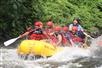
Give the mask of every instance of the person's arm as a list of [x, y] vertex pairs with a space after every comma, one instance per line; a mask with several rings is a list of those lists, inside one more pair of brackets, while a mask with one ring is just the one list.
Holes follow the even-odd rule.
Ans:
[[78, 31], [82, 31], [83, 33], [84, 30], [80, 24], [78, 27]]
[[47, 37], [47, 39], [51, 40], [50, 39], [50, 37], [48, 33], [47, 34], [47, 30], [42, 29], [43, 34]]
[[73, 25], [71, 23], [69, 26], [69, 31], [73, 31], [72, 30]]
[[69, 36], [67, 36], [69, 41], [70, 41], [71, 45], [74, 46], [74, 42], [73, 42], [71, 37]]
[[23, 38], [23, 37], [28, 35], [30, 32], [25, 32], [25, 33], [19, 36], [19, 38]]
[[95, 39], [93, 38], [85, 32], [83, 28], [79, 25], [79, 28], [83, 33], [86, 37], [88, 37], [92, 39]]
[[70, 42], [73, 47], [74, 45], [74, 41], [73, 43], [72, 39], [69, 39]]
[[57, 41], [56, 45], [60, 45], [60, 44], [62, 40], [62, 36], [60, 35], [58, 35], [58, 43]]

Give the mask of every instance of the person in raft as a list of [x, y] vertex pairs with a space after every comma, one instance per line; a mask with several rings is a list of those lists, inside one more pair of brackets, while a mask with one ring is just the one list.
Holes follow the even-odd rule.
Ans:
[[49, 42], [53, 45], [56, 45], [54, 44], [58, 41], [57, 40], [54, 34], [54, 23], [51, 21], [49, 21], [46, 23], [47, 27], [45, 30], [45, 31], [47, 34], [49, 38]]
[[34, 25], [35, 28], [34, 29], [30, 29], [26, 32], [23, 34], [19, 36], [21, 38], [25, 36], [28, 36], [28, 39], [31, 40], [42, 40], [46, 38], [47, 38], [46, 34], [43, 29], [43, 25], [42, 22], [38, 22], [40, 21], [34, 23]]
[[84, 39], [85, 38], [84, 31], [84, 30], [80, 24], [79, 24], [81, 20], [78, 18], [74, 18], [72, 23], [67, 27], [69, 27], [69, 31], [72, 31], [72, 29], [75, 25], [77, 28], [77, 34], [80, 38]]
[[[69, 35], [71, 36], [68, 38], [72, 39], [72, 40], [74, 43], [74, 47], [75, 47], [79, 46], [77, 47], [81, 47], [83, 43], [83, 39], [79, 37], [77, 33], [78, 31], [78, 27], [74, 26], [72, 28], [72, 32], [71, 30]], [[76, 46], [76, 45], [77, 45], [77, 46]]]
[[64, 36], [67, 40], [67, 45], [72, 47], [73, 45], [74, 47], [74, 41], [73, 43], [72, 39], [70, 35], [70, 32], [67, 26], [64, 26], [63, 28], [63, 32]]
[[59, 46], [65, 46], [65, 45], [67, 42], [67, 40], [64, 36], [62, 32], [62, 27], [58, 26], [57, 26], [53, 29], [55, 30], [54, 34], [57, 40], [56, 45]]

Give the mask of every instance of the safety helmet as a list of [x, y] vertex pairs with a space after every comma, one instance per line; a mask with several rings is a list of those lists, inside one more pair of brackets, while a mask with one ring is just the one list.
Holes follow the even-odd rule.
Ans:
[[55, 31], [60, 31], [62, 28], [60, 26], [56, 26], [55, 29]]
[[53, 22], [49, 21], [48, 23], [47, 21], [47, 26], [53, 26]]
[[36, 26], [43, 27], [43, 26], [42, 22], [35, 22], [34, 26], [35, 25]]
[[64, 26], [63, 29], [63, 31], [68, 31], [68, 27], [66, 26]]
[[34, 25], [36, 26], [40, 26], [39, 23], [40, 22], [35, 22]]
[[72, 29], [73, 31], [77, 31], [78, 29], [78, 27], [77, 26], [73, 26]]

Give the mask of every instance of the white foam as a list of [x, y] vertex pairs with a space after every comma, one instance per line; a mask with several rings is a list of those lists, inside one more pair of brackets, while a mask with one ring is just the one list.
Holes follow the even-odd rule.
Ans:
[[102, 64], [101, 66], [95, 68], [102, 68]]
[[[16, 54], [16, 49], [3, 49], [1, 50], [0, 48], [1, 53], [1, 57], [0, 55], [1, 61], [7, 60], [9, 61], [13, 61], [13, 63], [20, 65], [21, 65], [26, 68], [34, 68], [32, 67], [37, 68], [44, 68], [38, 63], [36, 62], [43, 62], [41, 61], [48, 62], [58, 62], [71, 61], [77, 59], [81, 57], [94, 57], [92, 56], [102, 57], [102, 56], [98, 55], [99, 54], [97, 53], [102, 54], [102, 47], [97, 45], [97, 42], [100, 40], [102, 40], [102, 36], [94, 40], [93, 41], [91, 47], [87, 49], [80, 48], [74, 47], [73, 48], [69, 47], [65, 47], [63, 51], [58, 53], [47, 59], [48, 58], [43, 58], [36, 60], [32, 60], [34, 61], [28, 60], [26, 61], [19, 58], [18, 57], [17, 52]], [[70, 63], [72, 62], [68, 63], [67, 65], [62, 65], [57, 68], [67, 68], [73, 65], [74, 66], [80, 67], [83, 66], [77, 63]], [[45, 67], [49, 66], [49, 64], [46, 64]], [[97, 68], [102, 68], [102, 66], [101, 66]], [[2, 64], [1, 62], [0, 64]]]
[[87, 49], [78, 48], [72, 47], [74, 48], [66, 47], [62, 52], [58, 53], [50, 58], [48, 58], [48, 60], [52, 60], [61, 61], [66, 61], [75, 59], [79, 57], [86, 57], [90, 56], [90, 51]]

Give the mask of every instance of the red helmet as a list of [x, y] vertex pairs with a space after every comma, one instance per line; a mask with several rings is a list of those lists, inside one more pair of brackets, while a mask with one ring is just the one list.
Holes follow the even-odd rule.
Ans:
[[55, 29], [55, 31], [60, 31], [62, 28], [60, 26], [56, 26]]
[[42, 22], [35, 22], [35, 24], [33, 25], [38, 26], [43, 27], [43, 26]]
[[68, 27], [66, 26], [64, 26], [63, 29], [63, 31], [68, 31]]
[[53, 26], [53, 22], [49, 21], [48, 23], [47, 21], [47, 26]]
[[72, 28], [73, 31], [77, 31], [78, 29], [78, 27], [74, 26]]
[[35, 22], [34, 26], [35, 25], [36, 26], [40, 26], [39, 23], [40, 22]]

